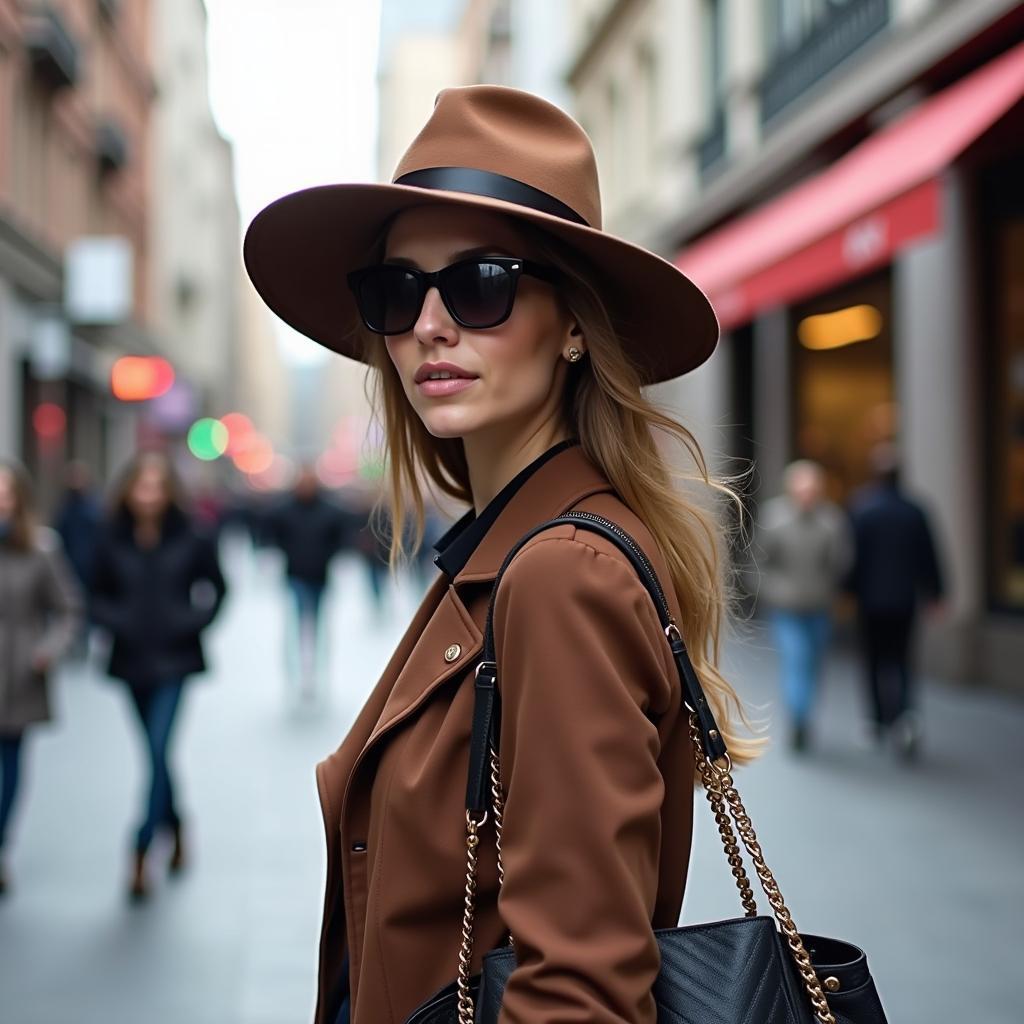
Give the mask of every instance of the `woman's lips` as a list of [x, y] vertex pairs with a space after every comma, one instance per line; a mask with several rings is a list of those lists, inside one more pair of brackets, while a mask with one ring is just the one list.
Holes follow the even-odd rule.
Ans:
[[420, 394], [426, 397], [445, 397], [459, 393], [474, 384], [477, 378], [458, 377], [445, 379], [428, 379], [421, 382], [416, 385]]

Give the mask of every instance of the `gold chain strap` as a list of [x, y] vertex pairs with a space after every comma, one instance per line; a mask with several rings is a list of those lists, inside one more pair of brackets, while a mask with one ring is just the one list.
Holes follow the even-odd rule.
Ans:
[[[695, 714], [690, 714], [690, 729], [697, 766], [706, 787], [710, 778], [717, 794], [726, 801], [744, 846], [758, 875], [760, 882], [778, 923], [787, 940], [788, 947], [803, 981], [819, 1024], [836, 1024], [809, 956], [772, 872], [767, 865], [751, 821], [735, 787], [731, 772], [731, 761], [727, 755], [723, 758], [724, 764], [711, 761], [706, 755], [700, 742]], [[729, 854], [729, 843], [725, 849]], [[728, 834], [732, 837], [731, 827]]]
[[[725, 755], [724, 765], [710, 760], [704, 752], [695, 714], [690, 714], [689, 725], [696, 764], [717, 824], [720, 836], [748, 918], [756, 915], [757, 907], [732, 826], [727, 808], [753, 865], [803, 981], [819, 1024], [836, 1024], [809, 956], [772, 872], [767, 865], [751, 821], [736, 789], [731, 773], [731, 760]], [[467, 810], [466, 819], [467, 870], [458, 976], [458, 1024], [474, 1024], [474, 1005], [470, 984], [473, 950], [479, 840], [479, 830], [487, 820], [486, 812], [478, 821]], [[492, 810], [495, 824], [499, 887], [504, 884], [504, 870], [501, 850], [504, 804], [498, 755], [492, 746], [490, 754]]]
[[502, 849], [504, 798], [500, 778], [500, 766], [497, 754], [493, 747], [490, 747], [491, 787], [493, 818], [496, 837], [497, 865], [499, 889], [504, 885], [504, 871]]
[[693, 716], [690, 717], [690, 737], [697, 755], [697, 766], [704, 786], [707, 799], [713, 811], [725, 852], [738, 888], [746, 916], [753, 917], [757, 915], [756, 901], [747, 875], [721, 789], [706, 757], [700, 756], [701, 744], [700, 735]]
[[458, 997], [458, 1024], [474, 1024], [474, 1005], [470, 985], [474, 935], [475, 901], [476, 897], [479, 836], [479, 828], [486, 822], [487, 816], [485, 812], [478, 822], [468, 810], [466, 816], [466, 833], [467, 867], [462, 929], [462, 935], [457, 979]]

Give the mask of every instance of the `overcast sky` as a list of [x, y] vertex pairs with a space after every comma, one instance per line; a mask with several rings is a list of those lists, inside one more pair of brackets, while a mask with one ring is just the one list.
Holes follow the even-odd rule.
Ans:
[[[265, 204], [284, 194], [309, 185], [375, 179], [376, 117], [376, 70], [379, 22], [379, 0], [205, 0], [209, 18], [208, 41], [211, 101], [215, 118], [223, 134], [233, 143], [242, 229]], [[301, 362], [316, 361], [325, 350], [282, 326], [282, 344], [287, 358]]]

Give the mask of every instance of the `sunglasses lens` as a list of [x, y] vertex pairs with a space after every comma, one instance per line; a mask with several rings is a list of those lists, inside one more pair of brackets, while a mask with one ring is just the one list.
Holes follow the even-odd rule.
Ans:
[[393, 266], [379, 266], [363, 276], [358, 286], [358, 297], [361, 314], [368, 327], [376, 333], [385, 334], [400, 334], [411, 329], [419, 313], [420, 289], [415, 277], [401, 268]]
[[445, 273], [444, 288], [448, 302], [459, 320], [469, 327], [484, 328], [496, 325], [508, 315], [512, 299], [515, 279], [512, 273], [500, 264], [479, 261], [454, 265]]

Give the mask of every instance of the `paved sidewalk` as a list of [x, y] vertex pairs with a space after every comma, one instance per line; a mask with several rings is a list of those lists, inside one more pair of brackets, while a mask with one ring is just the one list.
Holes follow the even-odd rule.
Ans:
[[[60, 724], [30, 736], [26, 769], [27, 791], [10, 866], [16, 889], [0, 906], [0, 1023], [12, 1024], [308, 1024], [311, 1018], [324, 845], [312, 765], [337, 744], [387, 658], [417, 599], [411, 589], [401, 592], [386, 623], [375, 622], [358, 565], [341, 564], [329, 608], [333, 669], [328, 703], [316, 710], [301, 707], [284, 677], [283, 624], [287, 608], [275, 560], [234, 549], [228, 559], [233, 594], [212, 638], [212, 675], [188, 692], [175, 753], [185, 806], [193, 824], [194, 868], [176, 884], [162, 879], [150, 905], [132, 909], [124, 899], [128, 849], [141, 779], [141, 755], [122, 691], [93, 672], [70, 667], [60, 678]], [[860, 740], [861, 696], [853, 666], [840, 657], [832, 667], [822, 701], [817, 751], [798, 761], [783, 749], [771, 749], [757, 767], [739, 773], [740, 789], [799, 927], [860, 942], [868, 951], [892, 1024], [1011, 1024], [1020, 1019], [1015, 971], [1024, 898], [1020, 877], [1024, 830], [1020, 784], [1024, 762], [1024, 704], [1004, 696], [932, 686], [926, 691], [926, 748], [922, 763], [909, 769]], [[702, 804], [683, 920], [692, 921], [738, 915], [740, 905], [706, 805]], [[729, 649], [730, 674], [750, 701], [767, 705], [775, 698], [775, 660], [761, 633]]]

